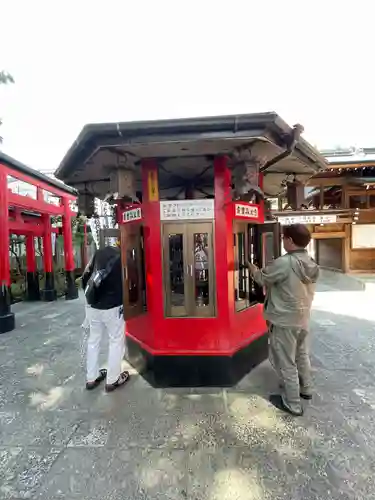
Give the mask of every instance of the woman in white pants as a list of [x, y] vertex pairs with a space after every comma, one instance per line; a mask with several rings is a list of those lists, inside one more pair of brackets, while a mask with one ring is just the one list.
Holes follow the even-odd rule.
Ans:
[[[90, 308], [89, 321], [90, 331], [87, 346], [87, 362], [86, 389], [91, 390], [97, 387], [102, 381], [106, 379], [105, 391], [110, 392], [124, 385], [130, 379], [127, 371], [121, 372], [121, 365], [125, 349], [125, 324], [123, 314], [123, 303], [121, 258], [119, 248], [106, 247], [97, 251], [85, 270], [81, 280], [87, 297], [90, 297]], [[109, 341], [108, 364], [108, 370], [100, 369], [99, 362], [100, 345], [103, 334], [108, 335]], [[90, 287], [96, 292], [92, 294], [86, 293]], [[98, 286], [94, 285], [93, 285], [99, 275]]]

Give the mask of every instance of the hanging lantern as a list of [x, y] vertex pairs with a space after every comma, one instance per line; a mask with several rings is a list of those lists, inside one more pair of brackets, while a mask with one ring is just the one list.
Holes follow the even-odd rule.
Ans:
[[128, 201], [129, 202], [133, 202], [137, 200], [136, 192], [135, 179], [135, 171], [132, 169], [126, 169], [123, 168], [112, 171], [110, 177], [110, 192], [114, 196], [111, 196], [111, 201], [120, 200]]

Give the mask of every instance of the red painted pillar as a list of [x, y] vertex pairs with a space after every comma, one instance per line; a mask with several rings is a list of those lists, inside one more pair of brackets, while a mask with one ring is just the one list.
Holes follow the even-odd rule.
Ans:
[[33, 234], [27, 234], [26, 237], [26, 264], [27, 268], [26, 279], [26, 298], [31, 301], [40, 300], [39, 278], [38, 276], [36, 263], [35, 252], [35, 240]]
[[46, 214], [43, 214], [44, 231], [43, 242], [43, 256], [45, 276], [45, 283], [44, 288], [41, 293], [41, 297], [43, 301], [54, 301], [57, 297], [57, 293], [54, 286], [53, 260], [52, 247], [52, 228], [50, 215]]
[[144, 239], [145, 257], [146, 284], [147, 304], [148, 310], [152, 320], [152, 331], [147, 341], [149, 346], [157, 348], [158, 343], [157, 332], [163, 328], [164, 314], [162, 270], [162, 248], [160, 218], [160, 208], [157, 163], [153, 160], [142, 160], [142, 208]]
[[65, 296], [66, 300], [78, 299], [78, 289], [75, 283], [75, 267], [74, 256], [71, 213], [70, 205], [68, 198], [63, 199], [64, 214], [62, 218], [62, 227], [64, 242], [65, 269], [66, 279], [66, 285]]
[[231, 205], [232, 196], [231, 191], [231, 173], [227, 165], [227, 158], [224, 156], [215, 157], [214, 163], [215, 227], [215, 256], [216, 278], [217, 302], [217, 312], [221, 327], [220, 346], [223, 350], [231, 348], [231, 341], [228, 335], [230, 331], [230, 320], [233, 313], [234, 315], [234, 295], [233, 291], [234, 267], [233, 232]]
[[8, 192], [7, 175], [4, 167], [0, 165], [0, 333], [5, 333], [11, 331], [15, 328], [15, 315], [11, 312], [10, 283], [10, 273], [9, 250], [9, 230], [8, 207]]

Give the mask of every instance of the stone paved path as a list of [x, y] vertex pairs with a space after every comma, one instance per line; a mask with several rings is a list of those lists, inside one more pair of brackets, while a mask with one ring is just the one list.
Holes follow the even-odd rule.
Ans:
[[275, 377], [266, 361], [231, 390], [152, 389], [135, 372], [127, 388], [106, 396], [101, 387], [97, 392], [86, 393], [84, 389], [80, 349], [82, 333], [79, 326], [83, 318], [83, 306], [81, 301], [37, 305], [21, 304], [15, 307], [18, 329], [0, 337], [0, 499], [134, 500], [147, 499], [231, 500], [296, 499], [375, 500], [375, 294], [364, 290], [359, 282], [340, 276], [327, 274], [317, 293], [312, 322], [314, 335], [313, 360], [316, 393], [303, 418], [293, 419], [282, 414], [268, 404], [266, 394], [276, 388]]

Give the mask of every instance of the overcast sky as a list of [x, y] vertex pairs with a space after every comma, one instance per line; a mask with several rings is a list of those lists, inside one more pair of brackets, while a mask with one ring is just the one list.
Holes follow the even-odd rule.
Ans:
[[375, 146], [375, 104], [372, 72], [375, 45], [373, 31], [375, 4], [361, 0], [347, 2], [351, 9], [341, 1], [315, 1], [192, 0], [188, 2], [160, 0], [63, 0], [0, 0], [0, 68], [13, 73], [16, 85], [0, 88], [0, 115], [5, 123], [0, 130], [4, 138], [3, 151], [34, 168], [54, 170], [84, 125], [89, 122], [116, 121], [271, 111], [276, 111], [291, 125], [299, 121], [305, 128], [305, 137], [320, 148], [352, 145]]

